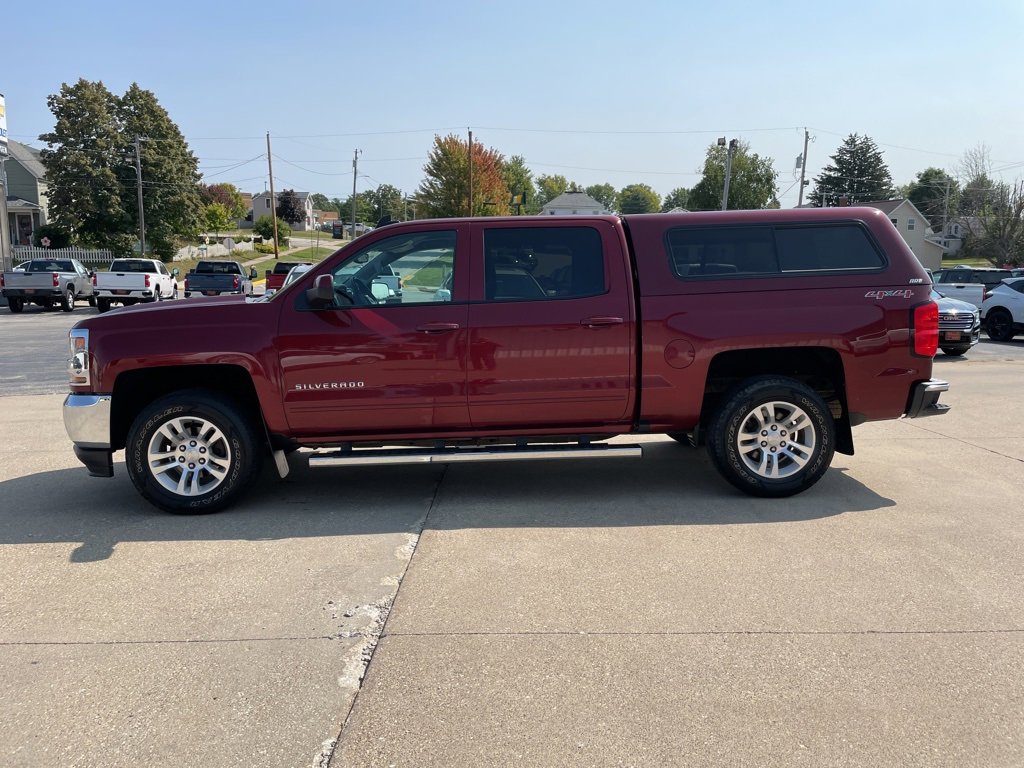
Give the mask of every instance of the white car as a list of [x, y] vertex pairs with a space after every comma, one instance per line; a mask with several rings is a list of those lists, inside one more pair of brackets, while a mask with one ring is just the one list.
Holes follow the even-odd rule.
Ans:
[[981, 311], [987, 335], [994, 341], [1011, 341], [1015, 334], [1024, 332], [1024, 277], [1007, 279], [993, 288], [988, 298], [985, 299], [981, 307]]

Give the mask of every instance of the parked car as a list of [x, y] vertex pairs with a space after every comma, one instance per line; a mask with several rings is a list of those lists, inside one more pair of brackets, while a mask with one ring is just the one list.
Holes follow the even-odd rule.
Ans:
[[286, 277], [295, 266], [302, 264], [309, 266], [310, 262], [296, 262], [280, 261], [275, 264], [273, 270], [266, 270], [265, 275], [265, 293], [270, 294], [281, 288]]
[[986, 332], [990, 339], [1003, 342], [1012, 340], [1015, 334], [1024, 332], [1024, 277], [1005, 280], [993, 289], [990, 296], [984, 302], [981, 310]]
[[980, 310], [972, 304], [964, 301], [949, 298], [934, 289], [930, 297], [938, 304], [939, 318], [939, 347], [945, 355], [956, 356], [962, 355], [979, 342], [981, 329]]
[[948, 297], [964, 301], [980, 308], [990, 291], [1004, 279], [1012, 276], [1010, 270], [1004, 269], [976, 267], [961, 265], [954, 268], [948, 268], [939, 270], [933, 274], [933, 281], [941, 292]]
[[187, 299], [193, 295], [214, 296], [225, 294], [235, 294], [248, 295], [252, 293], [252, 282], [258, 276], [254, 267], [247, 272], [238, 261], [211, 260], [198, 262], [195, 268], [185, 276], [184, 294]]
[[297, 280], [302, 275], [309, 271], [313, 265], [309, 263], [300, 263], [292, 267], [288, 272], [281, 287], [286, 287]]
[[91, 280], [92, 272], [76, 259], [50, 259], [34, 259], [28, 262], [24, 269], [5, 272], [0, 275], [0, 291], [7, 300], [10, 311], [16, 313], [21, 312], [25, 304], [35, 304], [51, 310], [57, 302], [65, 312], [73, 311], [76, 300], [87, 300], [91, 305], [95, 305], [94, 289]]
[[[127, 472], [141, 495], [163, 509], [181, 514], [225, 508], [252, 484], [265, 457], [272, 454], [279, 474], [288, 474], [288, 450], [302, 446], [318, 450], [307, 458], [312, 466], [637, 457], [643, 446], [602, 442], [615, 435], [665, 433], [678, 441], [706, 444], [714, 466], [728, 483], [754, 496], [781, 497], [807, 490], [823, 476], [836, 452], [853, 453], [853, 426], [870, 421], [944, 414], [947, 383], [930, 377], [939, 340], [939, 313], [927, 274], [886, 216], [876, 209], [851, 207], [610, 216], [521, 217], [427, 220], [394, 224], [352, 242], [265, 300], [199, 300], [191, 308], [170, 304], [137, 306], [83, 320], [70, 331], [70, 389], [63, 415], [76, 454], [94, 476], [113, 475], [112, 452], [124, 448]], [[395, 274], [406, 277], [402, 297], [381, 296], [372, 284]]]
[[108, 311], [113, 303], [127, 306], [176, 298], [178, 293], [178, 285], [176, 280], [179, 270], [174, 267], [170, 272], [160, 260], [138, 258], [112, 260], [108, 272], [93, 272], [92, 280], [96, 296], [96, 306], [100, 312]]

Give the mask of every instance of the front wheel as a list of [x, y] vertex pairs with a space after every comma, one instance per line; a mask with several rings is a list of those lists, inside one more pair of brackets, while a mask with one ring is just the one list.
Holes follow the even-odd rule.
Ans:
[[178, 514], [203, 514], [222, 510], [238, 498], [257, 475], [261, 466], [263, 446], [257, 435], [254, 425], [228, 398], [206, 390], [192, 389], [172, 393], [147, 406], [136, 418], [129, 431], [126, 449], [126, 466], [134, 485], [145, 498], [163, 510]]
[[783, 497], [800, 493], [816, 483], [829, 467], [835, 451], [835, 426], [828, 406], [813, 389], [796, 380], [780, 377], [757, 377], [747, 381], [728, 396], [712, 420], [707, 439], [709, 453], [716, 468], [727, 481], [750, 495], [764, 497]]
[[991, 340], [1002, 342], [1007, 342], [1013, 340], [1014, 334], [1013, 319], [1009, 312], [1003, 309], [996, 309], [989, 312], [986, 321], [986, 330], [987, 334]]

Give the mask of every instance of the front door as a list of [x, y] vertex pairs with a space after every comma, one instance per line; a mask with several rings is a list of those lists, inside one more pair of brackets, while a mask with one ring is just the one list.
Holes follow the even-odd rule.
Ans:
[[[281, 299], [292, 303], [282, 310], [277, 345], [282, 372], [285, 408], [290, 427], [299, 434], [314, 436], [352, 436], [379, 432], [408, 433], [464, 426], [468, 418], [465, 384], [468, 316], [463, 259], [460, 254], [468, 249], [468, 232], [437, 224], [416, 232], [379, 237], [327, 269], [312, 269], [295, 290], [282, 293]], [[305, 291], [319, 275], [330, 274], [335, 288], [335, 302], [327, 308], [310, 307]]]
[[532, 222], [528, 227], [515, 222], [478, 223], [474, 235], [468, 386], [471, 420], [474, 428], [568, 427], [619, 423], [630, 418], [634, 327], [630, 281], [613, 227], [607, 220], [590, 221], [577, 226], [555, 223]]

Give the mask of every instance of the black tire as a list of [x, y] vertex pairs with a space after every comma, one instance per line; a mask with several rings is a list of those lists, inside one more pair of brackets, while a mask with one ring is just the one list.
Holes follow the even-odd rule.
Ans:
[[959, 347], [942, 347], [941, 349], [944, 354], [950, 356], [961, 356], [965, 354], [971, 348], [968, 346], [961, 346]]
[[46, 311], [50, 311], [54, 309], [54, 305], [53, 300], [50, 299], [40, 300], [39, 305]]
[[96, 307], [100, 313], [104, 313], [108, 311], [111, 307], [109, 299], [101, 298], [96, 299]]
[[88, 303], [90, 307], [96, 307], [97, 305], [97, 299], [95, 295], [91, 295], [88, 299]]
[[24, 308], [24, 298], [9, 297], [7, 300], [9, 309], [13, 313], [21, 313]]
[[[230, 399], [207, 390], [193, 389], [178, 391], [153, 402], [139, 413], [129, 431], [126, 448], [126, 465], [132, 481], [142, 496], [163, 510], [177, 514], [205, 514], [222, 510], [235, 501], [247, 488], [260, 471], [266, 447], [258, 436], [255, 425]], [[160, 466], [167, 468], [154, 473], [150, 457], [151, 452], [158, 456], [178, 456], [178, 463], [172, 458]], [[186, 450], [171, 454], [177, 448]]]
[[1015, 334], [1014, 329], [1013, 318], [1007, 310], [1000, 308], [989, 311], [986, 320], [986, 332], [991, 340], [1002, 342], [1007, 342], [1012, 340]]
[[75, 303], [75, 292], [73, 286], [69, 286], [62, 295], [60, 301], [61, 309], [65, 312], [69, 312], [73, 311]]
[[[835, 449], [835, 425], [828, 406], [816, 392], [802, 383], [785, 377], [763, 376], [747, 380], [727, 396], [712, 420], [707, 437], [708, 450], [715, 467], [726, 480], [744, 492], [757, 497], [786, 497], [807, 490], [822, 477], [832, 461]], [[791, 418], [802, 414], [807, 419], [803, 426], [793, 431]], [[755, 414], [759, 408], [770, 403], [776, 404], [770, 413], [766, 408]], [[746, 443], [746, 450], [741, 450], [740, 442]], [[763, 451], [761, 447], [769, 447], [770, 453]], [[756, 430], [765, 426], [760, 435]], [[759, 467], [752, 466], [756, 460]]]

